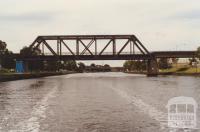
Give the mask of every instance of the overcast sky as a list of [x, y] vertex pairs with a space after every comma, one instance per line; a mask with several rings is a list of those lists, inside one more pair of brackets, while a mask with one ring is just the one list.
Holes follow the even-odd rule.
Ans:
[[9, 49], [17, 53], [23, 46], [28, 45], [39, 35], [61, 35], [84, 34], [135, 34], [145, 45], [150, 50], [177, 50], [175, 49], [184, 50], [193, 50], [200, 46], [200, 0], [1, 0], [0, 5], [0, 39], [7, 42]]

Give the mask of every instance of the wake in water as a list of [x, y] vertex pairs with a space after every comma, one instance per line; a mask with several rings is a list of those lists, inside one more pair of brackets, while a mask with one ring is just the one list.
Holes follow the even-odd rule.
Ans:
[[29, 119], [23, 121], [18, 123], [15, 127], [15, 129], [10, 131], [11, 132], [20, 132], [18, 131], [27, 132], [39, 132], [40, 128], [39, 120], [42, 119], [44, 119], [46, 117], [45, 113], [47, 109], [49, 104], [48, 105], [48, 101], [52, 98], [55, 97], [55, 94], [57, 90], [57, 86], [55, 86], [41, 101], [37, 102], [37, 103], [34, 107], [31, 114]]
[[113, 88], [113, 87], [111, 88], [121, 97], [125, 99], [129, 102], [135, 106], [142, 112], [145, 114], [146, 114], [160, 123], [161, 129], [163, 129], [167, 128], [167, 114], [166, 114], [161, 111], [160, 111], [154, 107], [144, 102], [140, 99], [134, 96], [127, 95], [129, 94], [124, 91], [117, 88]]

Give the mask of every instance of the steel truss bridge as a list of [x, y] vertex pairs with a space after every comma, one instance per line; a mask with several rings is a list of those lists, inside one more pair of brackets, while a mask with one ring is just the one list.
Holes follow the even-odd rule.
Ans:
[[[195, 51], [167, 51], [153, 52], [149, 52], [141, 42], [135, 35], [70, 35], [64, 36], [38, 36], [30, 46], [30, 48], [36, 49], [40, 49], [40, 54], [35, 56], [24, 56], [17, 54], [13, 56], [18, 60], [30, 61], [33, 60], [148, 60], [148, 75], [157, 75], [158, 71], [156, 59], [159, 58], [191, 58], [195, 57]], [[74, 51], [69, 44], [73, 42], [75, 49]], [[45, 53], [45, 49], [48, 49], [51, 55]], [[123, 43], [119, 49], [120, 41], [123, 41]], [[107, 49], [111, 50], [108, 55], [106, 52]], [[56, 51], [54, 47], [56, 46]], [[101, 49], [99, 48], [105, 46]], [[126, 48], [126, 53], [125, 51]]]
[[[35, 41], [29, 46], [32, 48], [40, 48], [42, 52], [41, 51], [41, 55], [44, 55], [44, 58], [52, 58], [52, 56], [45, 56], [44, 49], [44, 47], [48, 49], [52, 55], [56, 58], [58, 57], [61, 59], [65, 59], [86, 60], [121, 60], [131, 58], [138, 59], [144, 56], [148, 58], [149, 52], [137, 38], [133, 35], [77, 35], [75, 36], [41, 36], [37, 37]], [[57, 41], [56, 46], [57, 44], [57, 51], [53, 50], [52, 46], [46, 41]], [[72, 50], [70, 46], [68, 46], [69, 41], [75, 41], [76, 49], [75, 51]], [[117, 50], [117, 47], [120, 40], [124, 40], [125, 42], [119, 50]], [[129, 49], [128, 54], [123, 54], [123, 50], [128, 47], [129, 45]], [[136, 48], [141, 52], [137, 54], [135, 52], [135, 48]], [[105, 52], [107, 48], [111, 50], [109, 54]], [[102, 47], [103, 43], [105, 43], [103, 48], [100, 51], [100, 47]], [[71, 54], [66, 55], [64, 54], [66, 51]], [[66, 47], [64, 52], [62, 47]], [[83, 41], [89, 41], [87, 44]], [[95, 48], [91, 49], [89, 49], [93, 46]], [[82, 51], [81, 47], [83, 47]], [[102, 42], [103, 39], [104, 42]]]
[[[35, 40], [30, 46], [31, 48], [40, 49], [41, 52], [40, 55], [34, 56], [21, 56], [18, 54], [16, 54], [16, 58], [19, 58], [29, 60], [35, 59], [44, 60], [52, 60], [56, 59], [69, 60], [71, 59], [76, 60], [145, 60], [152, 59], [152, 57], [159, 58], [192, 58], [196, 55], [194, 51], [161, 51], [149, 52], [145, 47], [139, 40], [135, 35], [69, 35], [67, 36], [38, 36]], [[74, 52], [68, 44], [72, 41], [75, 41], [76, 49]], [[120, 40], [125, 40], [125, 42], [120, 49], [117, 50], [117, 45]], [[102, 43], [98, 43], [99, 40], [105, 40], [108, 42], [105, 42], [103, 49], [99, 50], [100, 45], [102, 45]], [[47, 55], [44, 50], [46, 48], [50, 51]], [[105, 51], [108, 47], [112, 50], [109, 52], [105, 52]], [[54, 46], [56, 45], [57, 49], [56, 50], [51, 47]], [[124, 52], [124, 49], [128, 47], [128, 51]], [[53, 41], [54, 43], [49, 44], [48, 41]], [[89, 48], [93, 46], [93, 44], [95, 48], [91, 49]], [[83, 41], [90, 41], [87, 44]], [[80, 46], [84, 47], [81, 51]]]

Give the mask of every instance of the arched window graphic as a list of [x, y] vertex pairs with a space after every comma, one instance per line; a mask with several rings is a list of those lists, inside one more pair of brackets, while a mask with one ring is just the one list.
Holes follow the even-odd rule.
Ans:
[[177, 129], [181, 128], [182, 129], [195, 129], [197, 126], [197, 118], [196, 114], [198, 106], [195, 100], [191, 97], [186, 97], [182, 96], [180, 97], [175, 97], [169, 100], [167, 105], [168, 113], [168, 127]]

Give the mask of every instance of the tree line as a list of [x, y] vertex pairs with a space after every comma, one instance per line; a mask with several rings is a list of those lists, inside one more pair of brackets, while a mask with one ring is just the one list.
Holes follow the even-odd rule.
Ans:
[[[26, 61], [25, 63], [29, 71], [57, 71], [60, 69], [74, 71], [83, 71], [89, 68], [82, 63], [78, 63], [74, 60], [66, 61], [59, 60], [49, 61], [44, 61], [39, 60], [35, 61]], [[8, 50], [6, 42], [4, 42], [0, 40], [0, 66], [6, 69], [15, 69], [15, 61], [17, 61], [10, 57], [13, 53], [12, 51]], [[125, 63], [123, 65], [124, 69], [128, 70], [129, 71], [146, 71], [147, 67], [147, 62], [145, 61], [132, 61], [128, 60], [130, 61], [125, 61]], [[174, 64], [178, 63], [178, 59], [176, 58], [168, 59], [170, 58], [161, 58], [163, 59], [158, 59], [158, 65], [160, 69], [164, 69], [171, 68], [172, 66], [172, 64]], [[20, 50], [20, 54], [24, 56], [39, 55], [41, 54], [41, 51], [38, 49], [36, 48], [24, 47]], [[199, 46], [196, 53], [196, 57], [194, 58], [189, 59], [190, 64], [199, 62], [200, 58], [200, 48]], [[97, 67], [95, 64], [91, 64], [93, 65], [90, 65], [90, 69], [98, 69], [98, 65]], [[106, 66], [99, 66], [101, 69], [105, 68], [109, 69], [111, 67], [108, 65], [104, 65]]]
[[11, 50], [10, 52], [7, 48], [7, 46], [6, 42], [4, 42], [0, 40], [0, 68], [10, 69], [14, 69], [15, 65], [15, 63], [14, 59], [9, 56], [13, 54]]
[[[128, 60], [127, 62], [126, 60], [123, 66], [126, 72], [127, 71], [132, 71], [143, 72], [147, 71], [147, 61], [145, 60]], [[162, 69], [167, 69], [172, 67], [172, 63], [170, 63], [170, 59], [166, 58], [162, 58], [157, 60], [159, 68]], [[173, 60], [175, 61], [174, 58]], [[177, 62], [177, 59], [176, 60]]]
[[[78, 63], [74, 60], [65, 61], [61, 60], [51, 60], [47, 61], [37, 60], [32, 60], [30, 61], [23, 61], [25, 68], [26, 71], [34, 72], [37, 71], [58, 71], [62, 69], [62, 70], [73, 71], [81, 72], [88, 71], [110, 71], [110, 66], [106, 64], [105, 66], [95, 65], [94, 63], [89, 66], [86, 66], [84, 63], [80, 62]], [[11, 56], [13, 53], [7, 49], [7, 45], [5, 42], [1, 41], [0, 42], [0, 66], [5, 69], [15, 69], [16, 64], [16, 60], [14, 60]], [[41, 55], [41, 50], [36, 48], [32, 48], [25, 46], [20, 51], [20, 55], [24, 56], [28, 56]]]
[[[59, 71], [60, 69], [64, 70], [73, 71], [82, 72], [86, 71], [90, 72], [107, 71], [111, 71], [110, 66], [106, 64], [107, 65], [102, 66], [98, 65], [95, 65], [94, 63], [89, 66], [86, 66], [84, 63], [80, 62], [78, 63], [74, 60], [65, 61], [61, 60], [42, 61], [40, 61], [42, 60], [34, 60], [27, 62], [27, 66], [29, 71]], [[24, 47], [24, 48], [20, 50], [20, 54], [24, 56], [39, 55], [41, 54], [41, 51], [38, 49], [32, 49], [28, 47]]]

